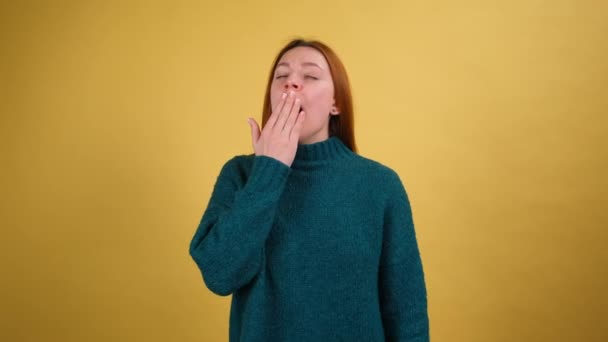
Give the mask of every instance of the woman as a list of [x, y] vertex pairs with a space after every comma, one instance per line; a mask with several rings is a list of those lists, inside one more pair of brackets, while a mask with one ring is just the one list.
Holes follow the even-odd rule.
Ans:
[[262, 117], [263, 129], [253, 119], [249, 120], [255, 154], [235, 156], [224, 165], [218, 177], [207, 208], [190, 245], [190, 253], [200, 269], [205, 284], [212, 292], [223, 296], [232, 294], [229, 341], [429, 341], [429, 329], [425, 281], [408, 198], [398, 174], [388, 167], [357, 154], [353, 129], [353, 114], [349, 83], [345, 69], [335, 53], [326, 45], [317, 41], [293, 40], [280, 51], [273, 64], [267, 86]]

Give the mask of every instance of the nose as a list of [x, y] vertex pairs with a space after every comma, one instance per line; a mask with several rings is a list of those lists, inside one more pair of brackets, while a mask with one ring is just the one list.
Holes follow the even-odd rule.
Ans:
[[300, 83], [293, 79], [291, 79], [286, 82], [285, 81], [284, 87], [286, 91], [293, 90], [300, 90], [302, 86], [301, 85]]

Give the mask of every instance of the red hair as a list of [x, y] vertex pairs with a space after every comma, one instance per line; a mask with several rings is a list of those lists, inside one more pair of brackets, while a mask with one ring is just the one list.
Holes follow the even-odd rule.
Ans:
[[352, 151], [356, 153], [357, 151], [354, 134], [354, 119], [352, 97], [349, 81], [345, 67], [334, 51], [325, 44], [319, 41], [314, 40], [294, 39], [282, 48], [274, 60], [268, 79], [264, 100], [262, 116], [262, 125], [264, 127], [272, 112], [270, 97], [270, 91], [273, 78], [274, 72], [279, 61], [286, 52], [297, 47], [308, 47], [313, 48], [321, 53], [328, 63], [334, 86], [334, 96], [339, 115], [330, 115], [329, 129], [328, 136], [336, 136]]

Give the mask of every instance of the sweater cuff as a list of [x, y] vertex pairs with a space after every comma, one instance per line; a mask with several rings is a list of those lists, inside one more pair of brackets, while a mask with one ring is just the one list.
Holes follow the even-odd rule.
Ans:
[[291, 172], [291, 168], [282, 162], [274, 158], [262, 155], [254, 157], [253, 165], [248, 180], [244, 189], [248, 192], [267, 192], [275, 190], [281, 190], [285, 184], [288, 177]]

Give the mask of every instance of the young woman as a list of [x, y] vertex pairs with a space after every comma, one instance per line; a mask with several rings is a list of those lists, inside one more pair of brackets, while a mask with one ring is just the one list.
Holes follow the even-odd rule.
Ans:
[[210, 200], [190, 245], [190, 253], [200, 270], [205, 284], [212, 292], [223, 296], [232, 294], [229, 341], [262, 342], [293, 341], [429, 341], [429, 327], [425, 280], [408, 197], [398, 174], [390, 168], [356, 153], [350, 87], [345, 68], [335, 53], [322, 42], [297, 39], [287, 44], [276, 57], [267, 84], [262, 117], [263, 129], [253, 119], [249, 119], [254, 154], [236, 156], [225, 163], [218, 177]]

